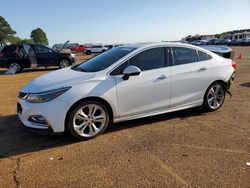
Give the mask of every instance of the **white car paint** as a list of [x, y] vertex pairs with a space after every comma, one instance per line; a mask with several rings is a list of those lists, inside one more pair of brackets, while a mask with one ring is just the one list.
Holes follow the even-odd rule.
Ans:
[[[227, 83], [234, 72], [234, 68], [230, 65], [232, 61], [221, 57], [205, 49], [190, 45], [178, 43], [151, 43], [147, 44], [136, 44], [126, 45], [122, 47], [133, 47], [138, 49], [133, 51], [102, 71], [89, 73], [75, 71], [70, 68], [61, 69], [44, 75], [37, 78], [32, 81], [20, 91], [24, 93], [38, 93], [51, 90], [70, 86], [70, 89], [58, 97], [48, 102], [42, 103], [29, 103], [25, 98], [18, 99], [23, 109], [22, 113], [18, 115], [25, 126], [33, 128], [46, 129], [46, 127], [42, 127], [29, 121], [28, 118], [32, 115], [42, 115], [53, 130], [55, 132], [65, 132], [65, 121], [66, 115], [69, 110], [77, 101], [90, 97], [97, 97], [106, 101], [112, 109], [113, 113], [113, 121], [116, 122], [165, 113], [189, 108], [202, 105], [204, 96], [207, 89], [213, 81], [221, 80]], [[182, 65], [165, 67], [164, 68], [142, 71], [140, 75], [130, 77], [129, 80], [123, 80], [121, 75], [115, 76], [111, 76], [108, 74], [119, 65], [142, 51], [157, 47], [183, 47], [195, 49], [206, 53], [213, 57], [209, 60]]]
[[85, 54], [88, 50], [89, 51], [92, 53], [103, 53], [101, 52], [105, 51], [109, 49], [101, 45], [97, 45], [95, 46], [90, 47], [92, 48], [86, 48], [84, 51]]

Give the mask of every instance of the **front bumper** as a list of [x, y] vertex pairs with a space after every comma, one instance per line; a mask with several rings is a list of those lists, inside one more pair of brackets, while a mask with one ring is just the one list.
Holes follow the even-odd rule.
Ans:
[[[57, 133], [61, 133], [65, 131], [65, 119], [69, 106], [67, 103], [60, 101], [62, 100], [55, 99], [49, 102], [45, 103], [31, 103], [21, 98], [18, 102], [17, 106], [17, 110], [19, 118], [25, 127], [38, 130], [38, 131], [42, 132]], [[35, 116], [43, 117], [45, 119], [45, 123], [36, 123], [38, 122], [31, 121], [31, 117]]]

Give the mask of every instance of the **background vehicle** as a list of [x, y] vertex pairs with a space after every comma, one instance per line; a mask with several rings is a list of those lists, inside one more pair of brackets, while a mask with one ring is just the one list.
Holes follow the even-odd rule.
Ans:
[[214, 38], [216, 39], [211, 39], [207, 41], [206, 45], [212, 45], [219, 39]]
[[202, 48], [180, 43], [150, 43], [148, 44], [131, 44], [115, 48], [71, 68], [62, 69], [37, 78], [23, 88], [20, 93], [19, 98], [18, 109], [19, 117], [25, 126], [46, 131], [63, 132], [67, 129], [76, 137], [82, 139], [94, 138], [103, 132], [107, 127], [110, 122], [117, 122], [165, 113], [194, 107], [201, 106], [208, 111], [214, 111], [220, 108], [224, 104], [226, 90], [229, 89], [234, 73], [235, 63], [230, 59], [226, 59]]
[[59, 66], [60, 68], [64, 68], [69, 66], [75, 63], [75, 55], [73, 54], [64, 52], [62, 48], [58, 51], [52, 49], [40, 44], [25, 44], [21, 45], [17, 44], [18, 45], [9, 45], [4, 47], [0, 54], [0, 67], [3, 68], [15, 68], [16, 72], [20, 72], [25, 68], [45, 67], [54, 66]]
[[206, 43], [206, 41], [204, 40], [196, 40], [190, 43], [193, 45], [200, 46], [201, 45], [205, 45]]
[[102, 53], [108, 50], [108, 48], [107, 48], [102, 45], [94, 45], [90, 47], [89, 47], [84, 50], [84, 53], [87, 55], [89, 55], [93, 53]]
[[214, 44], [215, 45], [230, 45], [231, 44], [231, 40], [229, 39], [219, 39], [215, 41]]
[[107, 45], [103, 46], [105, 47], [109, 50], [116, 47], [122, 46], [122, 44], [115, 44], [111, 45]]
[[246, 46], [250, 46], [250, 38], [245, 39], [243, 41], [243, 45]]
[[234, 59], [234, 53], [231, 48], [227, 46], [217, 45], [204, 45], [200, 46], [200, 47], [210, 51], [219, 55], [225, 58], [230, 59]]
[[85, 49], [90, 47], [91, 46], [83, 45], [77, 45], [75, 46], [70, 48], [71, 51], [73, 52], [80, 53], [78, 52], [83, 52]]
[[243, 39], [238, 39], [234, 41], [233, 44], [235, 46], [242, 46], [244, 42]]

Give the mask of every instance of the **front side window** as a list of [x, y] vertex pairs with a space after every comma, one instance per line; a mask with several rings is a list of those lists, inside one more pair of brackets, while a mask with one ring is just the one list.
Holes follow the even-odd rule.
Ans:
[[124, 72], [123, 71], [127, 66], [132, 65], [137, 67], [142, 71], [150, 70], [165, 67], [165, 48], [163, 47], [159, 47], [161, 48], [156, 48], [147, 50], [140, 53], [121, 65], [113, 71], [112, 71], [110, 75], [120, 75]]
[[42, 45], [36, 45], [35, 48], [36, 48], [36, 52], [39, 53], [49, 53], [49, 48], [46, 47]]
[[193, 63], [198, 61], [198, 58], [196, 50], [188, 48], [180, 47], [173, 47], [172, 50], [173, 50], [174, 64], [177, 65], [181, 65], [191, 63]]

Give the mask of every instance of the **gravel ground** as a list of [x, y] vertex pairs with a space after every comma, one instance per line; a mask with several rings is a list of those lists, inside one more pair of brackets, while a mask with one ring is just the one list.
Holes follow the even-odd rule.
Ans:
[[[237, 58], [241, 51], [244, 59], [235, 59], [238, 64], [236, 79], [232, 89], [232, 98], [227, 97], [223, 107], [218, 111], [210, 113], [204, 113], [198, 108], [116, 124], [110, 126], [104, 134], [92, 140], [80, 142], [69, 136], [44, 136], [34, 134], [22, 128], [16, 114], [16, 97], [21, 87], [35, 77], [43, 74], [54, 69], [45, 70], [41, 69], [29, 71], [20, 74], [8, 76], [0, 75], [0, 187], [250, 187], [250, 168], [244, 164], [250, 160], [250, 58], [250, 47], [235, 47]], [[0, 74], [3, 74], [4, 70], [0, 70]]]

